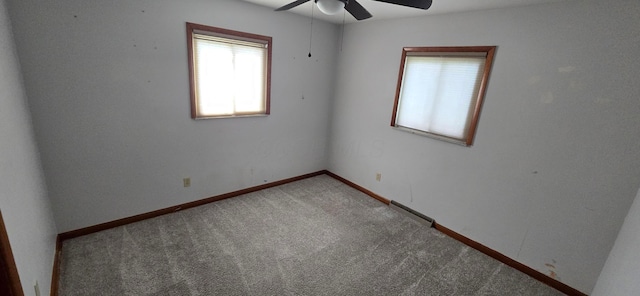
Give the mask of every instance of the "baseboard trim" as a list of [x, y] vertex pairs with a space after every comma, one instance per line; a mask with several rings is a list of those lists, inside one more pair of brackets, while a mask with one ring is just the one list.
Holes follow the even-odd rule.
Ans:
[[248, 188], [183, 204], [145, 213], [100, 224], [79, 229], [58, 234], [56, 238], [56, 248], [54, 256], [50, 296], [57, 296], [59, 288], [60, 268], [62, 245], [64, 240], [70, 239], [125, 225], [132, 223], [191, 208], [203, 205], [217, 201], [277, 186], [329, 173], [324, 170], [307, 174], [277, 181]]
[[390, 205], [391, 201], [369, 190], [350, 181], [340, 176], [329, 171], [326, 171], [326, 174], [357, 190], [362, 192], [387, 205]]
[[60, 265], [62, 245], [62, 241], [59, 234], [56, 237], [56, 244], [54, 257], [52, 275], [50, 291], [50, 296], [57, 296], [58, 294], [59, 285]]
[[446, 235], [463, 243], [468, 246], [477, 250], [513, 268], [520, 271], [545, 284], [561, 292], [571, 296], [587, 296], [587, 295], [534, 269], [510, 258], [505, 255], [494, 250], [469, 238], [439, 224], [440, 223], [434, 222], [434, 228]]
[[[532, 277], [533, 278], [561, 292], [571, 296], [587, 296], [587, 295], [536, 270], [512, 259], [490, 248], [468, 238], [452, 230], [441, 225], [434, 221], [433, 226], [434, 228], [444, 234], [501, 262]], [[331, 172], [327, 171], [326, 174], [388, 205], [392, 204], [389, 200]]]
[[0, 294], [4, 295], [8, 293], [10, 295], [23, 296], [24, 294], [20, 278], [6, 228], [1, 211], [0, 212], [0, 266], [2, 274], [0, 274], [0, 282], [2, 285], [0, 290]]
[[[63, 241], [69, 239], [141, 221], [148, 219], [225, 199], [305, 179], [325, 174], [387, 205], [391, 204], [390, 200], [383, 197], [334, 173], [326, 170], [316, 172], [281, 180], [228, 193], [158, 210], [83, 228], [58, 234], [56, 241], [56, 249], [54, 258], [50, 296], [58, 296], [60, 268], [60, 257]], [[538, 271], [533, 269], [498, 252], [437, 223], [433, 221], [433, 227], [444, 234], [465, 244], [509, 266], [518, 270], [547, 285], [556, 289], [561, 292], [571, 296], [587, 296], [587, 295]]]
[[100, 224], [62, 233], [61, 232], [58, 236], [61, 241], [78, 237], [117, 227], [140, 221], [191, 208], [222, 200], [257, 191], [317, 176], [329, 173], [325, 170], [281, 180], [256, 186], [227, 193], [199, 200], [153, 211]]

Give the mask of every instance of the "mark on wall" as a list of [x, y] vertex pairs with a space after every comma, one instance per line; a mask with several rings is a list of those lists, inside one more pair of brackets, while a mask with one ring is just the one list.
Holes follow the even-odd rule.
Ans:
[[527, 83], [530, 85], [534, 85], [538, 83], [542, 80], [541, 76], [535, 75], [537, 76], [533, 76], [527, 80]]
[[556, 99], [555, 98], [552, 92], [550, 91], [547, 92], [540, 95], [542, 96], [540, 98], [542, 103], [547, 104], [554, 103], [552, 102]]
[[556, 261], [552, 259], [552, 263], [546, 263], [545, 265], [548, 269], [548, 276], [554, 279], [559, 280], [560, 280], [556, 271], [556, 267], [555, 264], [557, 263]]
[[569, 91], [573, 91], [575, 92], [583, 90], [585, 88], [585, 84], [584, 83], [573, 80], [571, 81], [570, 82], [568, 88]]
[[573, 72], [576, 68], [573, 66], [568, 66], [564, 67], [559, 67], [558, 70], [559, 73], [569, 73]]
[[608, 98], [596, 97], [595, 102], [601, 104], [607, 104], [612, 102], [612, 99]]
[[527, 227], [527, 228], [523, 236], [520, 246], [516, 255], [516, 258], [519, 258], [520, 254], [522, 250], [528, 235], [528, 230], [529, 232], [530, 227]]
[[543, 75], [536, 75], [529, 77], [526, 81], [527, 85], [540, 99], [540, 104], [547, 105], [554, 103], [562, 103], [566, 104], [575, 103], [585, 99], [591, 94], [585, 94], [589, 84], [582, 75], [580, 69], [575, 66], [562, 66], [545, 71]]

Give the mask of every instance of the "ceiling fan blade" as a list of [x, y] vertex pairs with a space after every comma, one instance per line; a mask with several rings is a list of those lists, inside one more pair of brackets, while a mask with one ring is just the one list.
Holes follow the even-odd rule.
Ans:
[[400, 5], [405, 6], [422, 9], [426, 10], [426, 9], [430, 8], [432, 4], [432, 0], [375, 0], [373, 1], [383, 2]]
[[275, 11], [283, 11], [288, 10], [302, 4], [312, 0], [298, 0], [296, 1], [295, 1], [279, 8], [275, 9]]
[[361, 5], [355, 0], [350, 0], [352, 1], [348, 1], [348, 3], [345, 7], [345, 11], [346, 10], [353, 16], [358, 20], [363, 20], [372, 17], [372, 15]]

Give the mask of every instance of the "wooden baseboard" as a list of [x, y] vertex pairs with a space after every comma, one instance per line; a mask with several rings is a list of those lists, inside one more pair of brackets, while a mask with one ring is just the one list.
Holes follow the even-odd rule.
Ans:
[[58, 296], [59, 285], [60, 265], [62, 245], [62, 241], [59, 234], [56, 238], [56, 244], [54, 257], [52, 275], [50, 291], [50, 296]]
[[344, 183], [349, 186], [362, 192], [377, 200], [389, 205], [391, 201], [369, 190], [350, 181], [340, 176], [329, 171], [326, 171], [326, 174]]
[[[449, 229], [435, 222], [434, 221], [433, 227], [437, 230], [495, 259], [515, 269], [520, 271], [545, 284], [552, 287], [561, 292], [571, 296], [587, 296], [587, 295], [538, 271], [535, 270], [500, 253]], [[384, 203], [389, 205], [391, 201], [366, 189], [327, 170], [326, 174]]]
[[133, 223], [175, 212], [199, 206], [221, 200], [241, 195], [273, 187], [328, 173], [326, 170], [316, 172], [277, 181], [248, 188], [187, 203], [153, 211], [96, 225], [62, 233], [58, 235], [61, 241], [101, 231]]
[[5, 224], [3, 218], [1, 210], [0, 212], [0, 295], [11, 295], [19, 296], [24, 295], [16, 263], [14, 258]]
[[505, 255], [494, 250], [486, 246], [468, 238], [452, 230], [441, 225], [442, 224], [434, 223], [434, 228], [446, 235], [455, 239], [511, 267], [522, 272], [543, 283], [548, 285], [565, 294], [573, 296], [585, 296], [587, 295], [534, 269], [510, 258]]
[[329, 173], [325, 170], [320, 171], [299, 176], [281, 180], [244, 189], [191, 202], [158, 210], [129, 217], [88, 227], [62, 233], [57, 235], [55, 252], [53, 266], [50, 296], [57, 296], [59, 288], [60, 265], [62, 246], [64, 240], [70, 239], [89, 234], [152, 218], [190, 208], [241, 195], [277, 186]]
[[[324, 174], [332, 177], [355, 189], [360, 191], [377, 200], [385, 204], [389, 205], [391, 201], [371, 191], [327, 170], [316, 172], [248, 188], [200, 200], [166, 208], [92, 226], [59, 234], [57, 238], [51, 286], [51, 296], [58, 296], [60, 260], [60, 254], [63, 241], [69, 239], [113, 228], [171, 213], [225, 199], [273, 187]], [[447, 228], [435, 222], [433, 225], [435, 229], [493, 258], [530, 276], [535, 279], [552, 287], [568, 295], [583, 296], [587, 295], [573, 288], [504, 255]]]

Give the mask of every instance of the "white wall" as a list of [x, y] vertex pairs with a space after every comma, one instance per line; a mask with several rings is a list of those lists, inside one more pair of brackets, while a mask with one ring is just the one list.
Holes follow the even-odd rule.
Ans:
[[[640, 72], [637, 55], [640, 42], [640, 1], [570, 1], [554, 4], [397, 20], [365, 22], [347, 25], [343, 50], [339, 56], [329, 164], [330, 170], [389, 199], [395, 200], [435, 219], [439, 223], [558, 280], [587, 293], [592, 289], [640, 184], [640, 86], [637, 82]], [[390, 122], [402, 47], [407, 46], [450, 46], [497, 45], [498, 49], [474, 147], [467, 148], [395, 130], [389, 126]], [[382, 174], [381, 182], [374, 181], [377, 171]]]
[[627, 295], [637, 295], [640, 290], [640, 258], [640, 254], [638, 251], [640, 247], [640, 211], [640, 190], [627, 216], [613, 248], [607, 260], [594, 289], [592, 295], [596, 296]]
[[56, 229], [45, 185], [33, 134], [31, 120], [27, 107], [20, 69], [12, 35], [10, 22], [7, 14], [4, 0], [0, 4], [0, 207], [6, 226], [14, 257], [25, 295], [34, 295], [34, 285], [37, 280], [43, 295], [48, 294], [50, 285], [55, 246]]
[[[313, 58], [309, 59], [309, 19], [238, 1], [203, 0], [173, 1], [168, 0], [114, 1], [59, 0], [55, 1], [9, 0], [11, 16], [15, 23], [16, 41], [23, 66], [25, 81], [33, 114], [36, 133], [56, 219], [60, 232], [72, 230], [261, 184], [326, 169], [326, 152], [338, 37], [338, 26], [320, 22], [314, 22]], [[190, 117], [185, 21], [265, 35], [273, 37], [272, 101], [270, 117], [194, 121]], [[190, 189], [181, 187], [183, 177], [192, 177]]]

